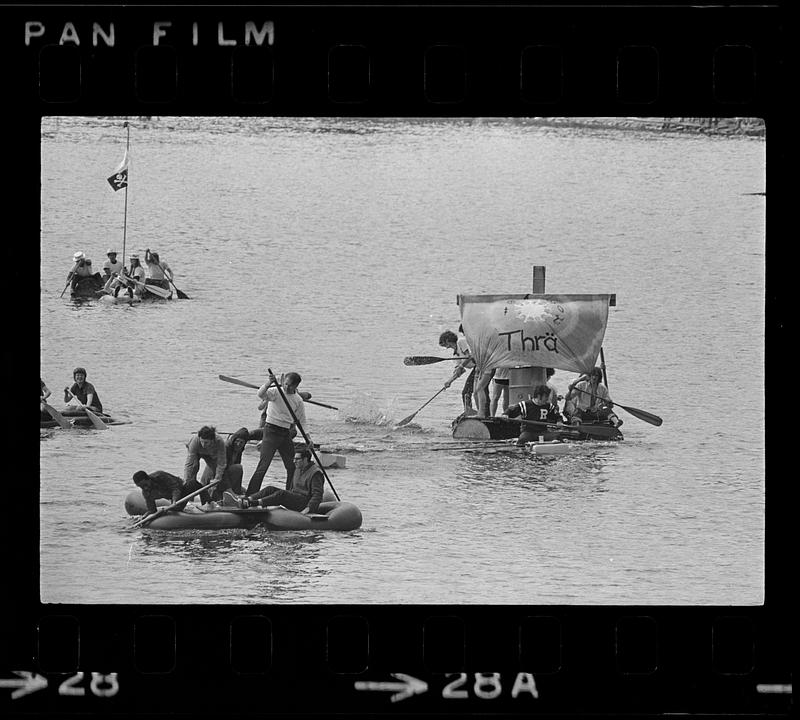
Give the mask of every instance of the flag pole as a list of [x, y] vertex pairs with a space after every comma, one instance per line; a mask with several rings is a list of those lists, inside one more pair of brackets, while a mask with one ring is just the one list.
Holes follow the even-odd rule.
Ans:
[[[123, 241], [123, 248], [122, 263], [124, 268], [127, 257], [126, 252], [127, 217], [128, 187], [128, 182], [126, 182], [125, 187], [124, 212]], [[126, 159], [128, 155], [130, 143], [130, 128], [129, 123], [125, 120], [123, 127], [127, 128], [126, 151]], [[128, 170], [128, 179], [130, 174]]]

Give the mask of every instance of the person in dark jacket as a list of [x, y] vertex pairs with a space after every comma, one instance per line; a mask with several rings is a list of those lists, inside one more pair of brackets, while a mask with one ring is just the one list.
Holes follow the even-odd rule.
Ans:
[[273, 486], [268, 486], [253, 494], [240, 498], [233, 498], [237, 505], [243, 508], [260, 506], [264, 507], [282, 505], [291, 510], [302, 512], [303, 514], [316, 513], [322, 500], [324, 484], [324, 475], [317, 465], [312, 461], [311, 453], [307, 445], [302, 445], [297, 452], [295, 458], [295, 470], [293, 476], [284, 490]]
[[[540, 384], [534, 388], [533, 399], [523, 401], [510, 407], [503, 415], [509, 418], [521, 417], [526, 420], [552, 424], [561, 423], [562, 418], [556, 406], [550, 404], [551, 389], [546, 385]], [[535, 441], [541, 437], [548, 441], [558, 436], [548, 431], [546, 425], [529, 425], [523, 424], [521, 432], [516, 445], [523, 445], [527, 442]]]
[[[133, 481], [142, 491], [148, 513], [154, 513], [157, 509], [155, 500], [162, 498], [168, 499], [172, 503], [178, 502], [182, 498], [201, 487], [197, 480], [187, 484], [180, 478], [167, 472], [160, 470], [148, 474], [142, 469], [133, 474]], [[185, 503], [176, 509], [183, 510]]]

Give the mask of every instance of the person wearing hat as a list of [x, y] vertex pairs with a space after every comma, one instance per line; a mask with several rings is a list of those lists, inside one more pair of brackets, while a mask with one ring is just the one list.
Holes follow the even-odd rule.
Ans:
[[285, 490], [272, 486], [268, 486], [252, 494], [240, 498], [227, 491], [223, 494], [223, 505], [234, 504], [241, 508], [282, 505], [287, 508], [305, 514], [316, 513], [322, 500], [324, 485], [324, 475], [313, 459], [307, 444], [298, 446], [295, 457], [295, 469], [292, 477]]
[[[79, 286], [90, 283], [95, 284], [96, 282], [98, 289], [102, 284], [100, 274], [93, 271], [92, 262], [82, 251], [78, 251], [73, 256], [74, 267], [68, 274], [66, 283], [70, 283], [73, 294]], [[93, 277], [92, 281], [88, 280]]]
[[103, 271], [107, 279], [110, 278], [112, 275], [122, 273], [123, 265], [122, 261], [117, 259], [118, 252], [113, 249], [108, 249], [106, 253], [108, 259], [103, 263]]
[[[227, 464], [223, 473], [221, 482], [211, 491], [211, 499], [218, 501], [222, 499], [224, 490], [230, 489], [237, 494], [243, 494], [242, 484], [243, 470], [241, 462], [243, 451], [250, 437], [250, 430], [243, 426], [225, 440], [225, 448]], [[200, 480], [201, 485], [207, 485], [214, 477], [215, 468], [208, 461]]]
[[[113, 289], [115, 296], [119, 291], [119, 286], [126, 287], [129, 297], [140, 297], [144, 291], [143, 283], [145, 282], [145, 271], [140, 262], [138, 254], [134, 253], [129, 256], [129, 269], [123, 268], [121, 273], [107, 285], [109, 290]], [[130, 283], [125, 279], [130, 277], [142, 284]]]
[[73, 372], [74, 384], [70, 387], [64, 387], [64, 402], [68, 403], [74, 396], [81, 405], [99, 413], [103, 413], [103, 407], [96, 390], [94, 386], [86, 380], [87, 374], [85, 368], [81, 367], [76, 367]]

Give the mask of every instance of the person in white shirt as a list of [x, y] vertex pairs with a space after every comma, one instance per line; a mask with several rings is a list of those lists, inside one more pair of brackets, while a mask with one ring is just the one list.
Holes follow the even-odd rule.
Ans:
[[295, 451], [292, 432], [296, 417], [298, 423], [305, 429], [306, 417], [303, 397], [296, 391], [302, 377], [294, 371], [282, 375], [280, 383], [284, 392], [282, 396], [277, 387], [278, 381], [273, 375], [257, 391], [258, 396], [267, 402], [265, 423], [263, 429], [263, 435], [260, 447], [260, 460], [247, 486], [246, 495], [251, 496], [260, 490], [265, 475], [276, 452], [280, 454], [286, 470], [286, 487], [290, 487], [295, 469], [294, 457]]

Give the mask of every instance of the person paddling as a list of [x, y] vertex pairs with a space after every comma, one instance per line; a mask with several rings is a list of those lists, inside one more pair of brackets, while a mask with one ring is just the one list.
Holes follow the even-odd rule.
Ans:
[[64, 402], [68, 403], [74, 395], [82, 407], [87, 407], [91, 410], [99, 413], [103, 413], [103, 407], [98, 394], [93, 384], [87, 381], [87, 376], [86, 369], [82, 367], [76, 367], [73, 371], [74, 382], [72, 386], [64, 388]]
[[145, 283], [149, 285], [154, 285], [171, 291], [169, 280], [172, 276], [171, 269], [168, 276], [166, 272], [168, 265], [165, 269], [164, 263], [161, 263], [158, 253], [151, 252], [148, 247], [145, 252], [145, 256], [146, 274]]
[[[537, 422], [553, 424], [561, 423], [561, 417], [556, 406], [550, 404], [550, 396], [551, 390], [546, 384], [539, 384], [534, 389], [532, 399], [526, 400], [512, 406], [503, 414], [504, 417], [513, 418], [519, 417], [523, 419]], [[545, 425], [523, 425], [516, 445], [523, 445], [528, 442], [536, 441], [540, 436], [545, 440], [550, 440], [558, 437], [557, 433], [547, 432]]]

